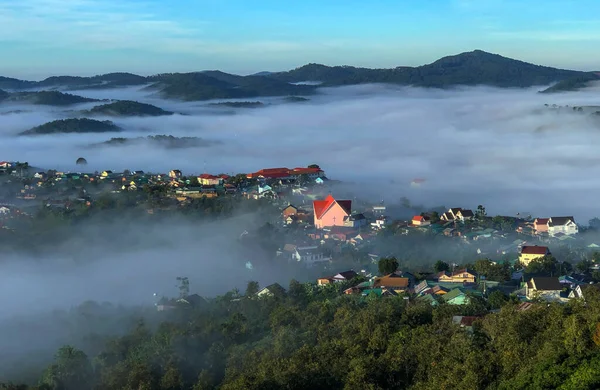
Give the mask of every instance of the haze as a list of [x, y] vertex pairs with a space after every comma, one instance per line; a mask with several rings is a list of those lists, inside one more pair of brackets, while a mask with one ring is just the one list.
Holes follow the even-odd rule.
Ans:
[[[496, 89], [484, 87], [443, 90], [376, 85], [321, 89], [305, 103], [284, 104], [281, 98], [256, 99], [268, 104], [264, 108], [248, 109], [214, 108], [205, 102], [182, 103], [160, 99], [141, 88], [94, 91], [70, 91], [86, 97], [139, 100], [185, 115], [141, 118], [120, 118], [106, 117], [125, 129], [123, 133], [53, 135], [32, 137], [16, 137], [17, 133], [51, 120], [75, 116], [73, 111], [90, 108], [90, 104], [62, 109], [28, 105], [1, 105], [0, 155], [2, 159], [28, 161], [32, 166], [76, 172], [75, 160], [80, 156], [86, 157], [89, 171], [136, 169], [163, 172], [179, 168], [185, 173], [245, 173], [268, 167], [320, 164], [331, 178], [353, 182], [352, 190], [365, 196], [394, 202], [404, 195], [427, 206], [462, 204], [471, 207], [484, 202], [491, 213], [511, 215], [524, 210], [541, 215], [573, 214], [583, 222], [600, 213], [600, 208], [592, 201], [592, 195], [600, 186], [593, 180], [600, 161], [592, 149], [599, 136], [599, 125], [591, 116], [564, 110], [559, 114], [546, 108], [544, 104], [573, 105], [598, 105], [595, 90], [555, 95], [537, 94], [538, 88], [519, 90]], [[168, 134], [176, 136], [194, 136], [222, 143], [207, 147], [183, 149], [165, 149], [146, 145], [94, 148], [86, 147], [113, 137], [138, 137], [153, 134]], [[410, 188], [409, 183], [416, 177], [428, 180], [420, 189]]]

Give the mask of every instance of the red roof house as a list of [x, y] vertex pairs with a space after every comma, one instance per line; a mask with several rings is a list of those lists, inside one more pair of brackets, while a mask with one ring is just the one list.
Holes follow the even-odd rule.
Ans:
[[314, 217], [314, 224], [316, 228], [321, 229], [324, 227], [337, 226], [344, 226], [344, 218], [350, 216], [351, 212], [351, 200], [342, 200], [336, 201], [332, 195], [328, 195], [326, 199], [313, 201]]

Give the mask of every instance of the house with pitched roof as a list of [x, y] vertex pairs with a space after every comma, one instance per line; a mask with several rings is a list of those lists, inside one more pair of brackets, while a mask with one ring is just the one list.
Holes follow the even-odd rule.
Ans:
[[332, 195], [328, 195], [326, 199], [313, 201], [314, 220], [314, 224], [317, 229], [322, 229], [325, 227], [340, 226], [344, 226], [345, 218], [351, 216], [351, 200], [335, 200]]
[[391, 288], [400, 289], [404, 290], [410, 288], [410, 279], [401, 275], [401, 274], [396, 272], [379, 277], [373, 278], [373, 287], [384, 287]]
[[201, 185], [208, 185], [213, 186], [217, 185], [222, 185], [224, 181], [225, 180], [221, 177], [208, 174], [204, 173], [206, 174], [201, 174], [197, 179]]
[[561, 235], [573, 235], [578, 233], [578, 227], [574, 221], [574, 219], [571, 215], [566, 217], [553, 217], [549, 218], [548, 223], [548, 232], [549, 236], [554, 237]]
[[534, 221], [533, 225], [535, 234], [544, 234], [548, 232], [548, 224], [549, 218], [536, 218]]
[[317, 285], [321, 286], [333, 283], [338, 283], [348, 281], [350, 281], [359, 275], [353, 270], [345, 271], [332, 276], [323, 277], [317, 279]]
[[461, 221], [470, 220], [474, 218], [474, 214], [472, 210], [462, 209], [461, 209], [457, 211], [455, 215], [455, 219]]
[[286, 292], [284, 288], [280, 285], [277, 283], [275, 283], [270, 285], [263, 288], [257, 292], [257, 296], [260, 298], [273, 297], [277, 297], [284, 296]]
[[540, 298], [544, 300], [560, 300], [560, 295], [564, 287], [559, 281], [558, 277], [533, 277], [527, 282], [525, 287], [526, 291], [526, 298], [531, 299]]
[[540, 246], [534, 245], [536, 246], [522, 246], [521, 251], [519, 258], [519, 262], [525, 267], [529, 265], [532, 261], [543, 257], [551, 254], [547, 246]]
[[430, 219], [427, 217], [419, 215], [412, 217], [412, 225], [417, 226], [425, 226], [430, 225]]
[[441, 296], [443, 301], [444, 301], [448, 304], [455, 305], [462, 305], [467, 304], [470, 302], [469, 298], [465, 292], [459, 288], [456, 288]]

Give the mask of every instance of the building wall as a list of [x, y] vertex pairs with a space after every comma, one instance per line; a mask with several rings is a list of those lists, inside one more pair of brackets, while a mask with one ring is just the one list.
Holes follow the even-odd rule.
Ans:
[[221, 178], [212, 179], [210, 178], [199, 178], [199, 180], [200, 184], [205, 185], [220, 185], [223, 183], [223, 179]]
[[316, 214], [314, 218], [314, 223], [316, 228], [321, 229], [324, 227], [337, 226], [344, 226], [344, 217], [348, 216], [348, 215], [341, 206], [336, 203], [322, 216], [322, 218], [318, 220]]
[[577, 234], [578, 230], [577, 225], [573, 223], [574, 224], [570, 224], [559, 226], [555, 226], [549, 227], [547, 231], [550, 235], [554, 235], [558, 233], [563, 233], [567, 235]]
[[523, 266], [527, 266], [528, 265], [534, 260], [543, 257], [543, 255], [535, 254], [525, 254], [521, 253], [519, 257], [519, 260]]
[[548, 232], [548, 225], [546, 224], [534, 224], [534, 228], [536, 232], [537, 233], [541, 233]]

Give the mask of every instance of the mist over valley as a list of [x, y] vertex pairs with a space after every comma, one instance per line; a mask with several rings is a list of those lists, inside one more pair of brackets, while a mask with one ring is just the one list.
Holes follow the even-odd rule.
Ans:
[[[502, 306], [536, 301], [522, 284], [526, 275], [572, 275], [571, 293], [580, 294], [575, 286], [600, 280], [600, 271], [592, 264], [600, 259], [600, 205], [595, 201], [600, 185], [596, 178], [600, 163], [594, 148], [600, 141], [600, 102], [596, 73], [539, 66], [476, 50], [420, 66], [377, 69], [310, 64], [288, 71], [243, 76], [214, 71], [139, 76], [128, 72], [93, 76], [55, 76], [36, 82], [0, 76], [0, 295], [6, 297], [0, 319], [0, 381], [34, 384], [33, 377], [51, 388], [78, 388], [90, 377], [102, 388], [138, 388], [143, 381], [150, 388], [262, 388], [290, 383], [313, 385], [309, 379], [283, 379], [271, 370], [271, 359], [291, 359], [304, 352], [311, 362], [321, 336], [330, 344], [351, 334], [385, 358], [383, 344], [365, 339], [402, 331], [416, 332], [451, 314], [482, 320], [489, 311], [514, 319]], [[77, 362], [80, 375], [64, 377], [64, 361]], [[393, 388], [403, 381], [389, 377], [372, 388]], [[542, 261], [522, 257], [527, 246], [541, 253]], [[412, 373], [409, 381], [431, 385], [433, 379]], [[423, 338], [415, 333], [401, 343], [411, 344]], [[343, 366], [366, 365], [358, 356]], [[499, 291], [500, 303], [494, 303], [488, 291]], [[358, 317], [366, 329], [349, 329]], [[494, 323], [486, 323], [486, 332], [497, 331]], [[447, 313], [436, 314], [438, 302]]]

